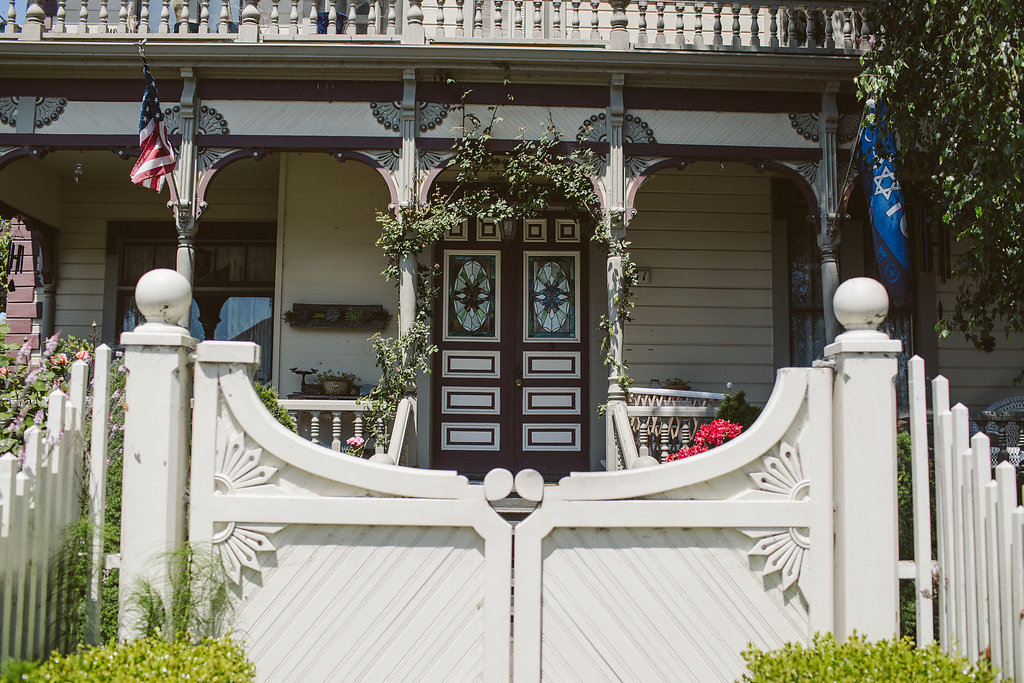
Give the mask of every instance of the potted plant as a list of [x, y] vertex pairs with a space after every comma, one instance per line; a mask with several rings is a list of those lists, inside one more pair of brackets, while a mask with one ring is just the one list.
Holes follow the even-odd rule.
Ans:
[[316, 375], [325, 395], [336, 396], [347, 396], [356, 393], [355, 388], [361, 380], [355, 374], [346, 372], [340, 373], [336, 373], [328, 369], [320, 372]]
[[691, 387], [687, 380], [678, 377], [666, 378], [666, 388], [674, 390], [691, 390]]

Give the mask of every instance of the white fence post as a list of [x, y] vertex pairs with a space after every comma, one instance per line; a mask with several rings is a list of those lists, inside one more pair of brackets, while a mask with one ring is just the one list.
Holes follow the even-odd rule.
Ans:
[[888, 311], [888, 297], [881, 284], [868, 278], [855, 278], [842, 283], [833, 299], [837, 318], [847, 331], [825, 348], [825, 355], [835, 357], [834, 424], [835, 565], [835, 633], [843, 640], [855, 630], [871, 639], [889, 638], [898, 632], [898, 559], [896, 483], [896, 413], [894, 380], [897, 370], [896, 356], [902, 345], [877, 329]]
[[191, 289], [186, 279], [175, 271], [160, 269], [144, 274], [136, 288], [136, 303], [148, 322], [121, 336], [125, 349], [124, 363], [127, 368], [122, 519], [119, 637], [124, 640], [135, 636], [127, 599], [137, 579], [144, 579], [159, 590], [166, 588], [166, 563], [156, 559], [186, 540], [185, 505], [192, 369], [191, 355], [196, 343], [187, 330], [176, 325], [191, 308]]

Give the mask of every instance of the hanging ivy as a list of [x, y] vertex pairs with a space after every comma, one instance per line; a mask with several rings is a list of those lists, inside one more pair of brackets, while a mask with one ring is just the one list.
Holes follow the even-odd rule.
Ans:
[[[377, 242], [389, 259], [383, 276], [398, 284], [402, 260], [408, 256], [417, 257], [466, 219], [522, 220], [537, 217], [554, 204], [565, 205], [566, 214], [608, 254], [621, 257], [623, 278], [613, 302], [619, 321], [629, 322], [638, 273], [628, 251], [629, 243], [612, 237], [589, 174], [595, 166], [592, 151], [581, 144], [567, 150], [560, 133], [550, 126], [539, 139], [529, 140], [523, 135], [508, 154], [493, 149], [493, 126], [499, 120], [497, 106], [490, 107], [490, 120], [485, 123], [459, 105], [464, 117], [459, 136], [452, 144], [452, 157], [448, 165], [456, 177], [451, 185], [436, 190], [428, 203], [397, 207], [394, 211], [377, 213], [382, 232]], [[418, 265], [416, 284], [416, 317], [406, 332], [394, 338], [377, 334], [371, 339], [382, 378], [368, 398], [371, 414], [370, 430], [378, 444], [387, 442], [400, 399], [414, 390], [417, 373], [430, 373], [430, 358], [437, 348], [430, 340], [431, 314], [439, 292], [440, 264]], [[599, 329], [604, 333], [601, 344], [605, 365], [614, 367], [624, 392], [632, 383], [625, 364], [614, 359], [612, 344], [614, 326], [608, 315], [600, 315]]]

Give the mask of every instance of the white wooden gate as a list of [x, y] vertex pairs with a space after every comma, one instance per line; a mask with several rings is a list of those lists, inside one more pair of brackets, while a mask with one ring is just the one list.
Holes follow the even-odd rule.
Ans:
[[212, 544], [228, 568], [238, 606], [234, 616], [235, 632], [245, 638], [247, 654], [254, 660], [260, 681], [320, 681], [509, 680], [511, 528], [489, 505], [486, 498], [504, 498], [512, 489], [512, 476], [507, 470], [494, 470], [481, 487], [454, 473], [416, 470], [369, 462], [310, 444], [272, 421], [255, 394], [248, 376], [259, 351], [251, 344], [207, 342], [198, 345], [192, 455], [190, 541]]
[[[840, 287], [835, 306], [847, 331], [825, 350], [835, 360], [816, 368], [781, 370], [771, 399], [754, 427], [721, 448], [680, 462], [611, 473], [577, 473], [548, 488], [537, 471], [492, 470], [479, 486], [452, 472], [415, 470], [363, 460], [313, 445], [279, 426], [261, 405], [249, 381], [260, 349], [245, 342], [201, 342], [190, 360], [195, 340], [174, 324], [188, 309], [189, 293], [175, 273], [156, 271], [140, 280], [139, 291], [166, 281], [178, 292], [171, 297], [138, 296], [147, 323], [123, 337], [129, 371], [122, 529], [122, 589], [137, 575], [161, 576], [145, 562], [184, 539], [187, 406], [192, 395], [189, 541], [211, 544], [228, 567], [237, 606], [233, 622], [262, 680], [484, 681], [601, 680], [733, 681], [744, 672], [740, 653], [750, 643], [768, 649], [827, 630], [845, 638], [855, 629], [870, 638], [890, 637], [897, 629], [897, 580], [895, 473], [895, 357], [901, 345], [875, 329], [886, 309], [884, 289], [860, 302], [857, 287]], [[516, 528], [514, 640], [511, 644], [512, 531], [487, 502], [507, 497], [513, 488], [540, 506]]]
[[540, 507], [516, 528], [515, 681], [593, 681], [733, 681], [745, 670], [740, 653], [749, 643], [772, 649], [788, 641], [806, 641], [816, 632], [833, 628], [832, 473], [831, 409], [831, 369], [786, 369], [780, 373], [772, 398], [755, 427], [714, 452], [666, 465], [616, 473], [573, 474], [555, 487], [528, 489], [528, 474], [516, 478], [521, 493], [543, 492]]

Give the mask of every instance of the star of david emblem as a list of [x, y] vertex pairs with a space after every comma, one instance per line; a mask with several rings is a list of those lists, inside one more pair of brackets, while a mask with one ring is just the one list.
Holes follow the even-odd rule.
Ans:
[[[889, 165], [885, 164], [880, 174], [874, 176], [873, 180], [875, 188], [874, 195], [876, 196], [880, 194], [884, 196], [886, 200], [890, 200], [892, 192], [900, 188], [899, 184]], [[891, 180], [887, 186], [883, 186], [883, 181], [887, 179]]]

